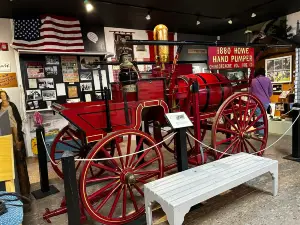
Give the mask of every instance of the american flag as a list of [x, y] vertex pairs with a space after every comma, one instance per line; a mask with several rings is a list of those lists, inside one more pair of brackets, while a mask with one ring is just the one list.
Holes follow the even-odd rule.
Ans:
[[18, 49], [25, 49], [45, 51], [77, 52], [84, 52], [84, 47], [81, 30], [80, 23], [77, 19], [65, 17], [45, 15], [37, 18], [23, 19], [14, 19], [14, 39], [12, 45], [13, 48]]

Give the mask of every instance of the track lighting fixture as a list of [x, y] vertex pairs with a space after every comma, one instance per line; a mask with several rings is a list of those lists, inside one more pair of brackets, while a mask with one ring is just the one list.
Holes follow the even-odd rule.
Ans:
[[145, 18], [147, 19], [145, 20], [150, 20], [151, 19], [150, 12], [150, 10]]
[[84, 0], [84, 2], [87, 12], [91, 12], [94, 8], [93, 5], [88, 1], [90, 0]]

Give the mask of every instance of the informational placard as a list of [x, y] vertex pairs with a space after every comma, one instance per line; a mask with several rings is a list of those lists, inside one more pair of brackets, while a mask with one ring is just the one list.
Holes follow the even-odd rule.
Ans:
[[16, 77], [16, 73], [0, 73], [0, 88], [7, 88], [14, 87], [18, 87], [17, 79]]
[[0, 60], [0, 72], [11, 72], [11, 67], [10, 62], [1, 62]]
[[266, 59], [265, 62], [266, 73], [267, 77], [269, 77], [272, 83], [290, 83], [292, 80], [292, 56], [283, 56], [285, 57], [280, 57], [276, 58]]
[[125, 41], [123, 40], [132, 40], [132, 34], [122, 33], [116, 33], [114, 34], [115, 46], [115, 50], [117, 62], [120, 58], [120, 55], [124, 53], [128, 54], [129, 56], [129, 61], [135, 60], [134, 59], [134, 57], [133, 44], [123, 42]]
[[189, 118], [185, 113], [186, 112], [177, 112], [175, 113], [169, 113], [165, 114], [166, 117], [169, 123], [172, 127], [174, 129], [182, 128], [185, 127], [189, 127], [193, 126], [193, 125]]
[[250, 68], [254, 67], [254, 48], [246, 47], [208, 47], [208, 55], [209, 69], [227, 69], [246, 68]]

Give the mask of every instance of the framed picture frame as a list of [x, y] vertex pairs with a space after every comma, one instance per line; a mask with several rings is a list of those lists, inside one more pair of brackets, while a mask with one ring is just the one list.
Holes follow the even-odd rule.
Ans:
[[265, 60], [266, 76], [270, 78], [271, 82], [276, 84], [277, 83], [291, 83], [292, 81], [292, 57], [291, 55], [289, 56], [280, 57], [268, 59]]

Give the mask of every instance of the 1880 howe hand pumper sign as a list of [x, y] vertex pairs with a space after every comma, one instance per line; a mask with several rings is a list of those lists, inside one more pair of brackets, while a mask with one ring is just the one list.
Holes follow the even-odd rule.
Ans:
[[245, 68], [249, 68], [254, 67], [254, 48], [244, 47], [209, 47], [208, 50], [209, 65], [209, 69], [226, 69]]

